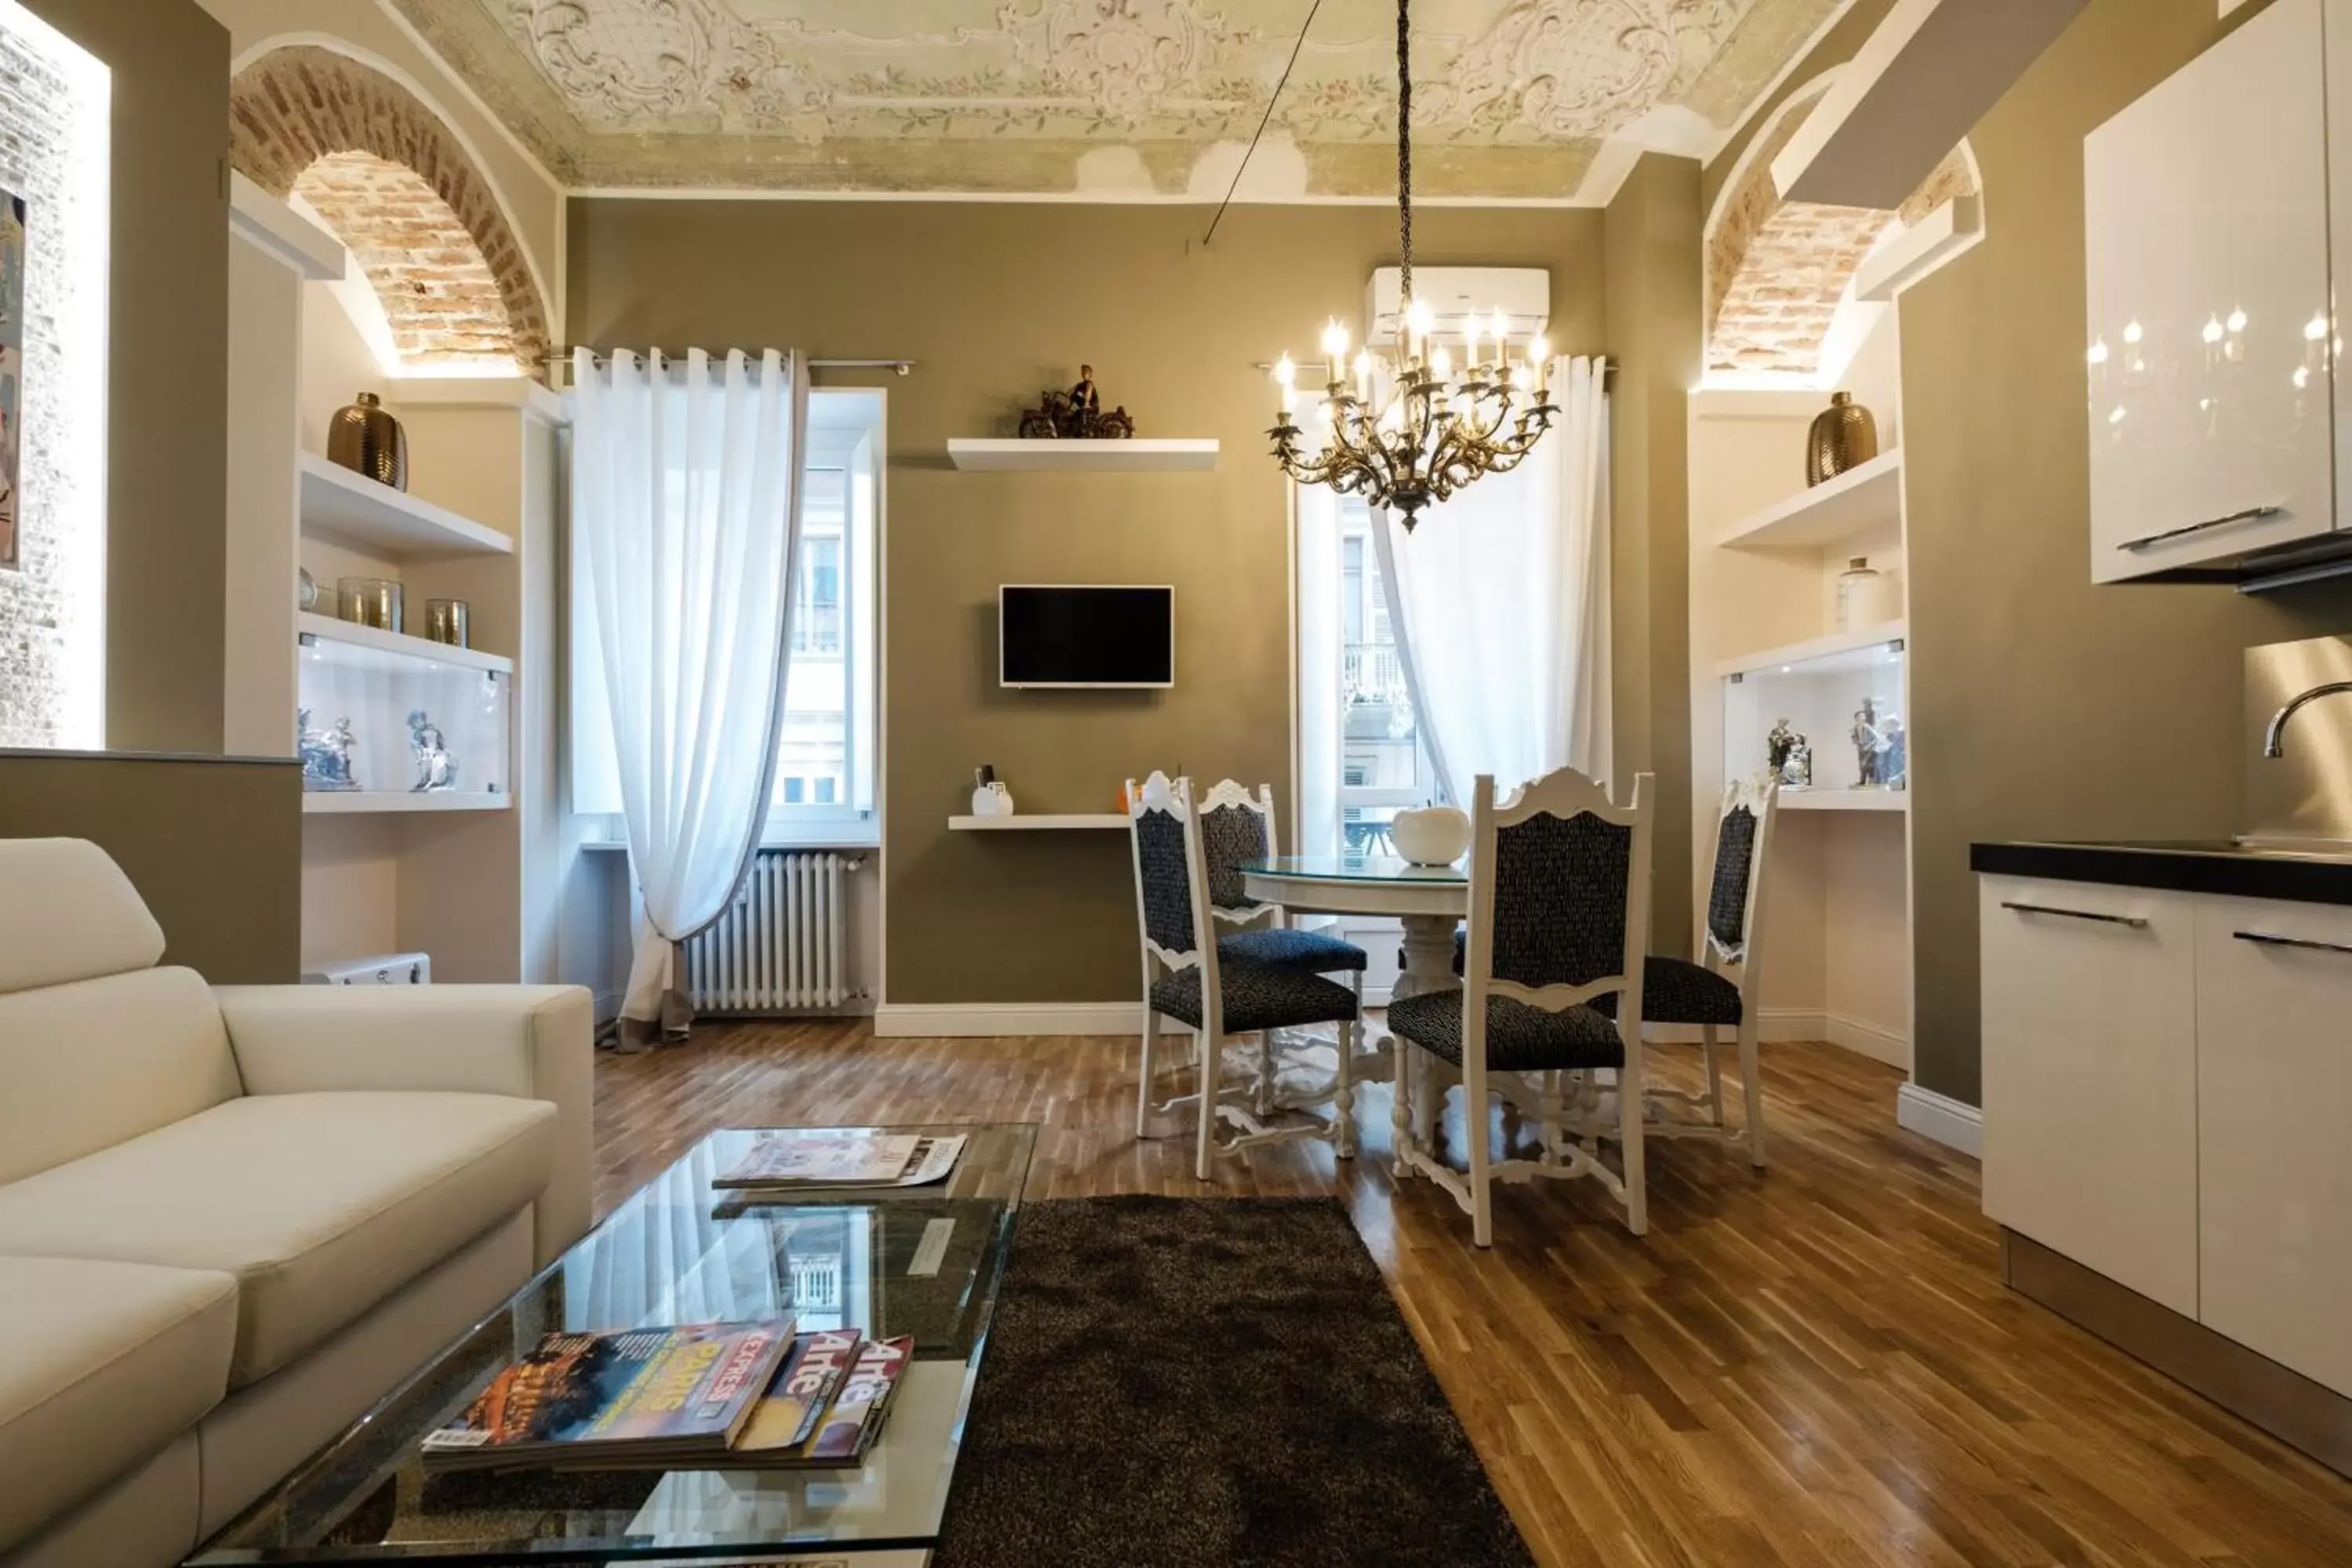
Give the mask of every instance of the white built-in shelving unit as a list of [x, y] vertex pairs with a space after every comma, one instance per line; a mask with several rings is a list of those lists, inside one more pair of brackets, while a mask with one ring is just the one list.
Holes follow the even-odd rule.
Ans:
[[1719, 546], [1738, 549], [1822, 548], [1882, 524], [1899, 511], [1902, 455], [1899, 449], [1888, 450], [1846, 472], [1741, 519], [1717, 537]]
[[[1882, 446], [1877, 456], [1816, 486], [1804, 483], [1808, 426], [1829, 404], [1828, 389], [1701, 389], [1689, 400], [1694, 873], [1704, 879], [1724, 779], [1767, 770], [1769, 738], [1781, 722], [1805, 736], [1811, 753], [1811, 784], [1781, 788], [1764, 931], [1765, 1008], [1783, 1030], [1824, 1038], [1907, 1068], [1912, 1024], [1907, 787], [1864, 786], [1853, 732], [1865, 697], [1880, 717], [1905, 721], [1904, 754], [1908, 754], [1910, 628], [1897, 323], [1889, 310], [1866, 335], [1842, 383], [1874, 415]], [[1896, 617], [1840, 626], [1837, 581], [1855, 556], [1895, 581]]]
[[[356, 789], [304, 792], [302, 949], [304, 966], [387, 952], [427, 952], [436, 982], [558, 980], [556, 900], [579, 834], [559, 803], [554, 723], [562, 405], [543, 386], [520, 376], [408, 378], [385, 370], [349, 310], [351, 260], [333, 237], [241, 177], [233, 181], [231, 263], [229, 643], [226, 737], [233, 751], [285, 755], [297, 752], [297, 708], [313, 700], [312, 729], [352, 721]], [[406, 428], [409, 484], [400, 489], [338, 467], [324, 456], [331, 416], [361, 392], [374, 392]], [[392, 633], [334, 616], [341, 577], [392, 578], [404, 589], [406, 630]], [[455, 787], [418, 791], [408, 713], [420, 710], [457, 764]], [[433, 597], [467, 603], [472, 647], [458, 648], [417, 636]], [[318, 585], [317, 614], [298, 607], [297, 567]]]
[[299, 491], [303, 530], [336, 534], [394, 561], [428, 560], [471, 554], [509, 555], [515, 547], [511, 536], [423, 499], [394, 489], [344, 468], [315, 452], [298, 453]]
[[1104, 814], [1016, 814], [1005, 816], [950, 816], [948, 826], [951, 831], [982, 832], [1054, 830], [1127, 830], [1130, 819], [1121, 813]]
[[1217, 467], [1220, 443], [1214, 439], [1165, 438], [1094, 439], [950, 438], [947, 450], [956, 468], [965, 471], [1108, 471], [1118, 472], [1205, 470]]

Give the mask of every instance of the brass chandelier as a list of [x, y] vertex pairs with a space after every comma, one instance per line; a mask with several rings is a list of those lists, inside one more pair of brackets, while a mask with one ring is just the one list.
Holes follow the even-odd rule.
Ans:
[[[1349, 329], [1333, 318], [1321, 339], [1330, 377], [1311, 433], [1296, 423], [1296, 367], [1286, 352], [1273, 368], [1282, 405], [1278, 424], [1268, 432], [1274, 455], [1292, 479], [1364, 498], [1371, 506], [1397, 510], [1409, 532], [1423, 506], [1444, 500], [1485, 475], [1510, 471], [1531, 451], [1558, 412], [1547, 398], [1547, 345], [1538, 333], [1527, 343], [1524, 363], [1511, 357], [1507, 321], [1498, 307], [1486, 325], [1473, 313], [1464, 319], [1458, 335], [1464, 346], [1459, 377], [1428, 307], [1412, 296], [1409, 0], [1399, 0], [1397, 35], [1399, 126], [1398, 158], [1402, 310], [1392, 364], [1378, 363], [1367, 347], [1348, 364]], [[1391, 384], [1382, 390], [1376, 376], [1392, 371]]]

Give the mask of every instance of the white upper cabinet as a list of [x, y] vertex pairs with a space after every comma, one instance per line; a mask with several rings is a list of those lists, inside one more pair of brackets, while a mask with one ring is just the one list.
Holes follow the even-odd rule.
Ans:
[[[2326, 64], [2323, 0], [2280, 0], [2092, 133], [2084, 142], [2092, 580], [2104, 583], [2210, 563], [2329, 532], [2336, 525], [2335, 413], [2331, 354]], [[2327, 12], [2352, 19], [2352, 0], [2326, 0]], [[2352, 226], [2352, 199], [2338, 204], [2338, 221]], [[2352, 111], [2352, 72], [2338, 104]], [[2342, 159], [2336, 177], [2352, 181]]]

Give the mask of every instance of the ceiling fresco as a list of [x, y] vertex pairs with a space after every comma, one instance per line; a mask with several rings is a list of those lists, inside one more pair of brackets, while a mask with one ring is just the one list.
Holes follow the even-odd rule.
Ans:
[[[1287, 61], [1311, 0], [390, 0], [562, 182], [577, 186], [737, 187], [908, 193], [1076, 193], [1118, 196], [1222, 195]], [[1420, 0], [1412, 11], [1416, 188], [1441, 196], [1570, 199], [1612, 150], [1709, 151], [1840, 5], [1837, 0]], [[1383, 195], [1394, 190], [1395, 9], [1386, 0], [1323, 0], [1244, 193], [1264, 196]]]

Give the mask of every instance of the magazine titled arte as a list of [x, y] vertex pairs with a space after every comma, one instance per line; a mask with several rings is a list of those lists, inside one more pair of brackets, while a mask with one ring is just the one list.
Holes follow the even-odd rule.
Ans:
[[549, 1333], [521, 1360], [499, 1373], [456, 1422], [426, 1436], [420, 1447], [427, 1471], [457, 1471], [562, 1463], [579, 1468], [659, 1465], [688, 1468], [724, 1456], [750, 1418], [793, 1342], [791, 1322], [715, 1324], [594, 1333]]
[[785, 1369], [733, 1448], [714, 1467], [735, 1468], [850, 1468], [861, 1466], [879, 1436], [901, 1373], [913, 1355], [913, 1336], [864, 1341], [855, 1330], [803, 1337], [821, 1343]]
[[800, 1133], [778, 1131], [762, 1133], [743, 1157], [711, 1183], [714, 1189], [747, 1192], [818, 1188], [887, 1188], [922, 1185], [943, 1180], [951, 1173], [967, 1142], [966, 1135]]

